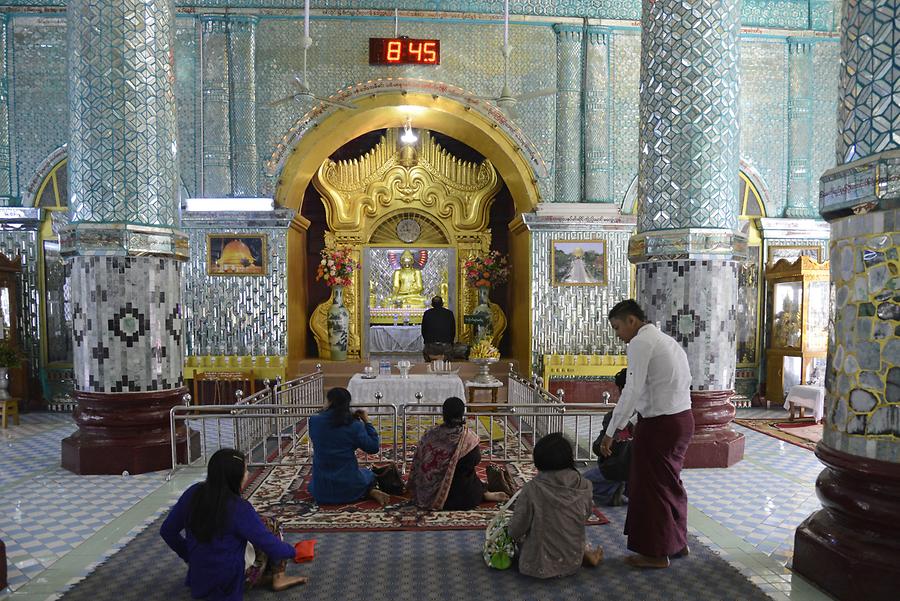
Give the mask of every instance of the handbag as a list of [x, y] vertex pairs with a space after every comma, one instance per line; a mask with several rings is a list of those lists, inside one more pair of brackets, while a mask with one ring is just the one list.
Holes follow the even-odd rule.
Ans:
[[511, 516], [509, 509], [522, 490], [519, 490], [505, 503], [499, 508], [497, 513], [492, 519], [485, 530], [485, 541], [483, 547], [483, 558], [487, 566], [495, 569], [502, 570], [508, 569], [511, 565], [516, 552], [516, 545], [509, 535], [508, 527]]
[[491, 463], [486, 467], [487, 485], [487, 490], [491, 492], [503, 492], [510, 496], [514, 494], [518, 488], [509, 473], [507, 469], [503, 466]]
[[376, 477], [376, 483], [378, 488], [385, 493], [392, 495], [402, 495], [405, 491], [405, 485], [396, 464], [392, 463], [382, 466], [373, 466], [372, 470]]

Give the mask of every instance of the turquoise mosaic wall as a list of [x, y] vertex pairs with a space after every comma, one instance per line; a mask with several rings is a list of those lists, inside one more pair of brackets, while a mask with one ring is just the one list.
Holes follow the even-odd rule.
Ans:
[[[834, 31], [839, 20], [840, 0], [744, 0], [741, 4], [741, 21], [744, 26], [795, 29], [811, 29], [817, 31]], [[511, 0], [510, 13], [517, 15], [556, 16], [640, 20], [641, 0]], [[413, 0], [393, 3], [387, 8], [405, 10], [499, 14], [503, 6], [496, 0]], [[210, 9], [235, 8], [303, 9], [304, 0], [176, 0], [175, 7], [192, 7]], [[314, 9], [362, 9], [385, 10], [385, 2], [376, 0], [322, 0], [311, 3]], [[63, 0], [4, 0], [3, 5], [23, 7], [63, 7], [68, 3]]]
[[[331, 15], [311, 21], [315, 43], [309, 54], [309, 76], [313, 91], [321, 95], [377, 77], [415, 77], [445, 81], [480, 95], [493, 96], [500, 94], [502, 25], [499, 21], [424, 20], [400, 22], [409, 34], [442, 39], [443, 59], [440, 67], [369, 67], [366, 59], [367, 37], [393, 34], [390, 20]], [[62, 16], [11, 15], [8, 20], [10, 77], [10, 141], [13, 167], [11, 197], [19, 196], [43, 160], [67, 140], [65, 89], [65, 22]], [[584, 133], [586, 158], [595, 175], [583, 197], [590, 202], [621, 202], [637, 173], [640, 30], [633, 24], [622, 22], [603, 30], [607, 46], [592, 45], [585, 54], [590, 62], [585, 113], [596, 116], [602, 110], [605, 120], [591, 121]], [[769, 216], [781, 216], [787, 184], [787, 38], [780, 34], [745, 32], [741, 42], [741, 157], [760, 173], [773, 205], [767, 208]], [[237, 98], [231, 109], [240, 109], [242, 126], [256, 119], [257, 193], [272, 194], [276, 179], [265, 175], [263, 164], [292, 123], [305, 111], [306, 106], [286, 103], [273, 108], [267, 104], [291, 91], [291, 77], [302, 69], [302, 16], [295, 12], [288, 15], [261, 17], [253, 30], [241, 32], [241, 47], [232, 43], [231, 52], [255, 52], [255, 111], [246, 112], [247, 98]], [[226, 127], [224, 114], [210, 122], [214, 102], [201, 92], [201, 17], [181, 13], [175, 24], [175, 60], [179, 178], [188, 195], [201, 195], [204, 179], [230, 191], [233, 177], [243, 183], [253, 178], [239, 157], [224, 166], [216, 157], [214, 139]], [[817, 175], [834, 164], [834, 138], [837, 91], [836, 73], [839, 48], [836, 38], [818, 38], [813, 51], [813, 195], [817, 194]], [[514, 93], [557, 85], [558, 37], [549, 21], [511, 24], [510, 43], [513, 48], [510, 83]], [[557, 159], [557, 126], [555, 98], [546, 96], [519, 104], [520, 124], [552, 170], [551, 177], [539, 182], [544, 200], [556, 201], [554, 164]], [[208, 70], [224, 70], [226, 43], [204, 47]], [[234, 138], [222, 137], [223, 144], [251, 144], [255, 141]], [[235, 83], [247, 73], [233, 73]], [[484, 52], [470, 52], [479, 43]]]

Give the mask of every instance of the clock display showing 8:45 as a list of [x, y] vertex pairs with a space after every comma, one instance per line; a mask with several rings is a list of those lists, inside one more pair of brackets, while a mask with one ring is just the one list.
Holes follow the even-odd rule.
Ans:
[[414, 39], [405, 37], [397, 38], [369, 38], [369, 65], [413, 64], [428, 65], [440, 65], [440, 41], [435, 39]]

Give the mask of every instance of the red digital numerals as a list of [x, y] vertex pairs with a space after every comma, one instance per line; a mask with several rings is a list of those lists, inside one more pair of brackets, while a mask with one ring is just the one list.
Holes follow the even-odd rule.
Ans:
[[440, 64], [440, 51], [439, 40], [417, 40], [405, 38], [396, 39], [370, 38], [370, 64], [425, 64], [436, 65]]

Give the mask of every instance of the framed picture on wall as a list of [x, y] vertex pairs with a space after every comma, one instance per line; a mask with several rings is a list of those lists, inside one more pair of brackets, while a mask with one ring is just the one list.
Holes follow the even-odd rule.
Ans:
[[267, 236], [263, 234], [207, 234], [207, 274], [212, 275], [237, 275], [264, 276], [267, 272]]
[[551, 285], [556, 286], [590, 286], [605, 285], [607, 281], [607, 241], [600, 239], [591, 240], [551, 240]]
[[806, 256], [813, 259], [817, 262], [821, 263], [821, 249], [817, 246], [799, 246], [777, 245], [768, 246], [768, 257], [767, 264], [772, 265], [782, 259], [786, 259], [790, 261], [794, 261], [801, 256]]

